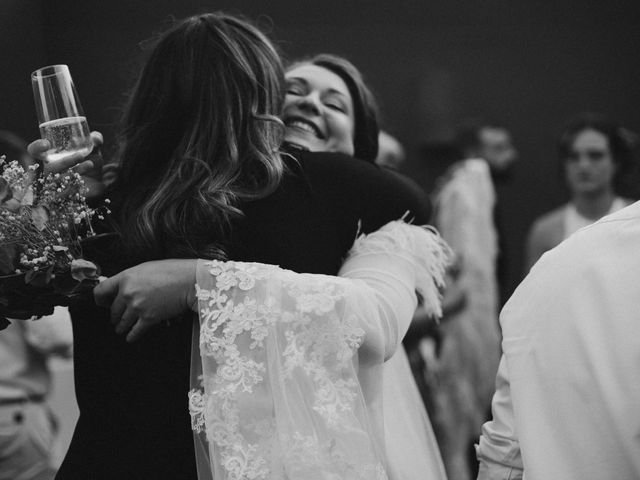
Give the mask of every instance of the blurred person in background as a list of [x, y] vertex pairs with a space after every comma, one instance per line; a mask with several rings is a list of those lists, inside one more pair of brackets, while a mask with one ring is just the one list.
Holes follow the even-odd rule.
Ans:
[[585, 113], [577, 116], [567, 125], [558, 140], [557, 147], [558, 156], [561, 163], [563, 178], [568, 188], [570, 196], [569, 202], [545, 214], [534, 221], [527, 238], [526, 247], [526, 273], [543, 253], [553, 248], [578, 230], [630, 204], [632, 200], [625, 198], [618, 193], [621, 185], [633, 165], [634, 135], [610, 119], [598, 114]]
[[[59, 309], [56, 314], [37, 319], [27, 320], [9, 319], [12, 323], [0, 333], [0, 480], [51, 480], [56, 474], [56, 461], [53, 457], [57, 430], [57, 421], [46, 403], [52, 387], [52, 373], [47, 363], [50, 357], [70, 358], [72, 353], [72, 335], [71, 324], [65, 309]], [[0, 131], [0, 155], [5, 155], [7, 161], [17, 160], [25, 167], [33, 163], [26, 150], [26, 143], [12, 132]], [[21, 204], [11, 197], [10, 192], [2, 192], [0, 208], [16, 209]]]
[[[518, 159], [518, 152], [514, 144], [511, 132], [503, 124], [494, 121], [474, 119], [466, 122], [459, 128], [455, 141], [457, 150], [463, 159], [480, 159], [485, 161], [489, 171], [492, 188], [495, 192], [496, 188], [509, 182], [514, 175], [514, 168]], [[499, 199], [494, 192], [495, 197], [492, 215], [497, 237], [496, 277], [498, 283], [500, 307], [507, 300], [504, 293], [507, 273], [508, 252], [503, 233], [504, 228]], [[455, 172], [458, 168], [454, 166], [449, 172]], [[463, 163], [456, 166], [465, 165]], [[449, 177], [445, 175], [445, 179]]]
[[449, 478], [460, 480], [467, 480], [473, 477], [477, 468], [473, 446], [479, 436], [482, 424], [488, 417], [500, 352], [500, 334], [497, 320], [500, 302], [499, 278], [504, 269], [504, 253], [501, 245], [496, 212], [497, 202], [494, 182], [509, 178], [517, 153], [508, 130], [496, 123], [474, 121], [462, 127], [456, 136], [456, 145], [461, 159], [453, 164], [439, 181], [433, 195], [435, 212], [433, 223], [456, 254], [456, 263], [450, 270], [443, 301], [443, 318], [435, 334], [421, 339], [416, 348], [412, 348], [410, 357], [413, 371], [428, 409]]

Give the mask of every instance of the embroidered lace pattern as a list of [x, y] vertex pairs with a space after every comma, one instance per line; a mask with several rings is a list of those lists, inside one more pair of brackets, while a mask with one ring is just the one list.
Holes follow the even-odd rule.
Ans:
[[[386, 474], [371, 442], [371, 433], [362, 422], [364, 406], [356, 375], [357, 351], [363, 340], [364, 332], [359, 328], [354, 314], [344, 310], [345, 299], [352, 293], [352, 284], [340, 278], [297, 274], [270, 265], [214, 261], [206, 263], [213, 285], [210, 290], [196, 285], [200, 319], [200, 353], [205, 374], [202, 388], [189, 392], [189, 406], [193, 429], [197, 432], [205, 431], [213, 455], [228, 479], [386, 479]], [[351, 452], [354, 445], [360, 445], [357, 452]], [[312, 418], [312, 424], [299, 418]], [[298, 394], [297, 389], [313, 394]]]
[[398, 221], [389, 223], [376, 232], [357, 239], [338, 277], [295, 273], [270, 265], [237, 262], [199, 261], [197, 293], [200, 325], [191, 384], [197, 388], [189, 392], [189, 408], [197, 443], [207, 453], [195, 453], [199, 472], [216, 479], [331, 480], [381, 480], [387, 478], [381, 390], [384, 361], [393, 355], [406, 331], [415, 307], [415, 290], [421, 293], [425, 307], [436, 317], [440, 314], [440, 290], [451, 252], [435, 230]]

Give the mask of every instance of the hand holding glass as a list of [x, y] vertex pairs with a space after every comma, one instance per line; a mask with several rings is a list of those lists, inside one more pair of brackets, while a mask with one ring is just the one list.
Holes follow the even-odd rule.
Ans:
[[55, 162], [64, 159], [78, 153], [84, 157], [92, 151], [93, 145], [86, 119], [67, 65], [53, 65], [36, 70], [31, 76], [34, 96], [41, 137], [49, 141], [51, 147], [46, 153], [47, 162]]

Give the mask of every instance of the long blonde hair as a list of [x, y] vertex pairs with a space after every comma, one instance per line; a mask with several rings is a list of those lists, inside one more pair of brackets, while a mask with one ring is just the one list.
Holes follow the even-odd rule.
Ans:
[[240, 215], [240, 202], [265, 196], [277, 187], [283, 174], [283, 163], [278, 151], [284, 127], [278, 118], [283, 100], [283, 70], [278, 52], [262, 32], [245, 20], [221, 12], [190, 17], [181, 21], [160, 36], [143, 69], [124, 115], [118, 175], [114, 188], [117, 199], [118, 224], [125, 243], [132, 253], [149, 258], [169, 255], [202, 255], [212, 243], [222, 244], [232, 217]]

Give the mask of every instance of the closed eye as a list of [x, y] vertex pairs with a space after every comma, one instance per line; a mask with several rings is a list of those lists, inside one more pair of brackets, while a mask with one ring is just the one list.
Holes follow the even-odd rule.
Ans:
[[303, 95], [303, 91], [301, 87], [296, 85], [292, 85], [287, 88], [286, 93], [287, 94], [299, 96]]
[[286, 86], [286, 94], [298, 96], [304, 95], [308, 90], [308, 86], [306, 82], [302, 79], [296, 78], [287, 79]]
[[344, 113], [346, 112], [346, 109], [342, 105], [334, 103], [326, 103], [326, 106], [331, 109], [334, 110]]
[[331, 109], [343, 113], [347, 113], [348, 109], [343, 98], [343, 95], [337, 92], [331, 92], [323, 97], [323, 101], [326, 106]]

